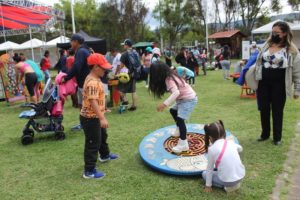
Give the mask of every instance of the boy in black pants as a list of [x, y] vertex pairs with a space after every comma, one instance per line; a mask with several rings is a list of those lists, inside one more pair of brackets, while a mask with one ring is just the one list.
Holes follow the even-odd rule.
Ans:
[[105, 70], [111, 69], [111, 65], [107, 62], [104, 56], [100, 54], [91, 54], [87, 60], [90, 71], [89, 75], [86, 77], [83, 88], [83, 103], [80, 116], [80, 121], [84, 131], [85, 135], [84, 160], [85, 163], [83, 177], [86, 178], [101, 178], [105, 176], [105, 174], [101, 172], [96, 170], [96, 165], [98, 154], [100, 154], [99, 161], [104, 162], [109, 160], [113, 160], [118, 158], [118, 156], [114, 154], [110, 154], [108, 146], [106, 142], [107, 136], [106, 128], [108, 128], [108, 122], [104, 115], [105, 107], [105, 92], [102, 84], [99, 78], [104, 76]]

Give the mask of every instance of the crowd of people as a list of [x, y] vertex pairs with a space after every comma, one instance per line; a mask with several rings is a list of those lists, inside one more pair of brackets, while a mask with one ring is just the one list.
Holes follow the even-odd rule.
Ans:
[[[176, 67], [172, 66], [173, 54], [169, 47], [162, 53], [157, 46], [147, 47], [141, 57], [136, 50], [132, 48], [133, 42], [127, 38], [122, 44], [125, 52], [121, 53], [115, 49], [110, 50], [105, 56], [94, 52], [84, 45], [84, 40], [79, 34], [74, 34], [71, 39], [71, 49], [67, 52], [61, 50], [59, 62], [55, 65], [58, 71], [66, 73], [63, 83], [74, 78], [78, 83], [78, 93], [73, 98], [76, 106], [80, 107], [80, 123], [74, 129], [83, 129], [85, 136], [83, 178], [104, 178], [104, 173], [96, 170], [97, 159], [102, 162], [118, 159], [118, 155], [110, 153], [107, 142], [107, 130], [109, 123], [105, 117], [106, 107], [107, 79], [118, 79], [118, 75], [122, 73], [128, 73], [128, 81], [119, 82], [118, 89], [121, 95], [121, 104], [129, 105], [127, 94], [131, 94], [131, 106], [127, 109], [134, 112], [137, 108], [136, 82], [141, 79], [141, 73], [147, 74], [144, 79], [146, 86], [154, 97], [161, 98], [166, 93], [170, 93], [169, 97], [157, 106], [156, 110], [160, 112], [173, 105], [169, 111], [177, 127], [172, 136], [179, 137], [178, 144], [171, 149], [176, 154], [189, 150], [189, 145], [187, 137], [187, 130], [185, 122], [193, 111], [198, 101], [197, 94], [193, 87], [195, 83], [195, 76], [199, 75], [200, 66], [206, 76], [207, 54], [206, 48], [200, 50], [196, 47], [191, 49], [181, 48], [180, 52], [176, 55], [175, 60], [180, 66]], [[271, 130], [270, 117], [272, 110], [273, 126], [273, 141], [275, 145], [280, 145], [282, 137], [283, 112], [287, 95], [292, 95], [292, 85], [294, 84], [294, 90], [300, 92], [300, 55], [292, 41], [291, 31], [287, 23], [278, 22], [273, 25], [272, 34], [264, 46], [262, 50], [257, 49], [255, 43], [252, 44], [252, 57], [239, 63], [238, 70], [241, 74], [238, 84], [244, 84], [246, 71], [251, 66], [255, 66], [254, 75], [257, 81], [257, 94], [258, 106], [260, 111], [262, 131], [258, 141], [264, 141], [269, 139]], [[223, 121], [218, 121], [214, 123], [205, 125], [205, 144], [208, 155], [208, 168], [203, 174], [203, 178], [206, 182], [205, 192], [210, 192], [213, 186], [224, 188], [227, 192], [238, 188], [245, 175], [245, 168], [238, 154], [243, 150], [241, 146], [231, 142], [227, 142]], [[49, 59], [49, 52], [46, 51], [39, 67], [32, 61], [28, 60], [22, 55], [15, 55], [13, 58], [16, 63], [17, 78], [18, 82], [25, 76], [25, 84], [33, 102], [37, 103], [39, 97], [37, 89], [45, 75], [45, 83], [50, 78], [49, 69], [52, 66]], [[230, 58], [229, 46], [225, 46], [218, 57], [223, 71], [224, 80], [229, 78]], [[163, 54], [165, 58], [165, 62], [160, 58]]]

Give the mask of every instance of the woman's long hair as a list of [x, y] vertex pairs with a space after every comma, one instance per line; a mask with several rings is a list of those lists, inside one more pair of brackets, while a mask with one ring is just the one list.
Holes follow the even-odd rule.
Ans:
[[[276, 22], [272, 27], [272, 28], [277, 27], [279, 27], [282, 32], [287, 34], [280, 46], [281, 47], [287, 47], [287, 50], [292, 53], [297, 53], [297, 48], [293, 42], [292, 43], [293, 35], [290, 27], [286, 22], [280, 21]], [[270, 47], [273, 43], [270, 36], [267, 41], [267, 43], [268, 43]]]
[[[175, 82], [178, 87], [179, 85], [178, 80], [182, 80], [182, 84], [184, 84], [184, 80], [177, 75], [169, 66], [159, 61], [152, 64], [151, 63], [150, 69], [150, 73], [149, 90], [156, 98], [160, 98], [167, 92], [167, 88], [166, 83], [165, 84], [167, 78], [172, 78]], [[177, 79], [176, 81], [175, 77], [177, 77]]]
[[210, 142], [210, 136], [212, 140], [211, 142], [213, 143], [217, 140], [223, 138], [225, 139], [226, 137], [226, 132], [222, 120], [220, 120], [218, 121], [210, 124], [206, 124], [204, 127], [205, 135], [205, 148], [207, 153]]

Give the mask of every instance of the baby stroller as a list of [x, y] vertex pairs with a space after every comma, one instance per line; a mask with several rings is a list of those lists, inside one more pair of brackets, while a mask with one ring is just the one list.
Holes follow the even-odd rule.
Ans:
[[[57, 86], [49, 79], [46, 84], [42, 101], [38, 104], [30, 103], [25, 106], [33, 109], [29, 111], [24, 111], [18, 116], [21, 118], [29, 119], [23, 130], [23, 134], [21, 138], [22, 145], [28, 145], [33, 143], [34, 134], [34, 130], [39, 133], [45, 133], [54, 132], [54, 136], [56, 140], [64, 140], [65, 138], [64, 128], [62, 124], [63, 118], [62, 112], [64, 101], [60, 100], [59, 93], [59, 86]], [[29, 128], [32, 127], [33, 129]]]

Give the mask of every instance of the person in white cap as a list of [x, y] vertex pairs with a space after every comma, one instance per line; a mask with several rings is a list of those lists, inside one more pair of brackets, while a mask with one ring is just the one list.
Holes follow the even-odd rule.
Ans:
[[250, 51], [250, 55], [252, 55], [255, 51], [259, 50], [258, 49], [257, 45], [255, 41], [252, 41]]

